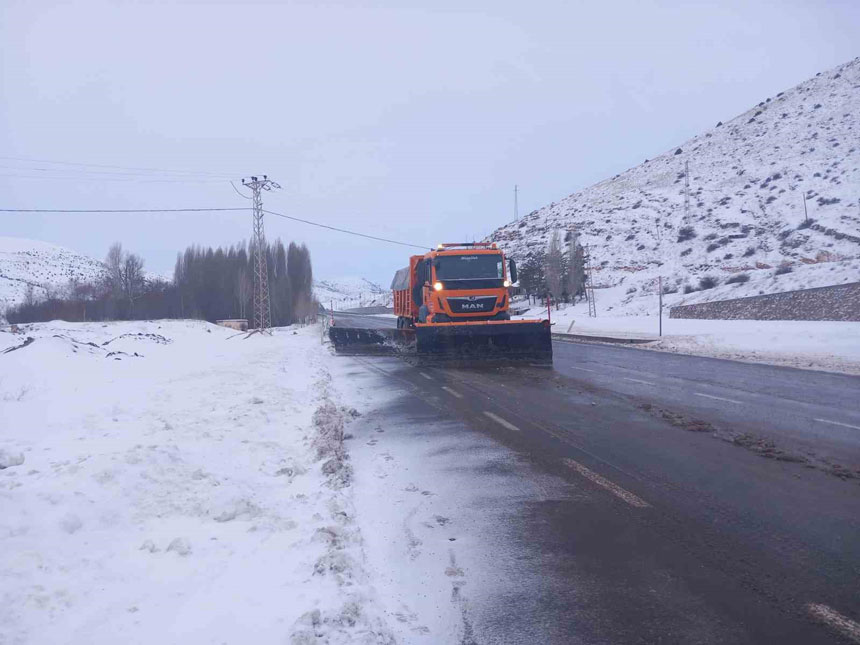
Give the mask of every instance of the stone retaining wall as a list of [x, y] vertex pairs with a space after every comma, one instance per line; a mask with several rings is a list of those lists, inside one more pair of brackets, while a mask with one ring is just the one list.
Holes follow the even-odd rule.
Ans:
[[792, 291], [771, 294], [672, 307], [669, 318], [730, 320], [735, 319], [760, 320], [805, 320], [860, 321], [860, 282]]

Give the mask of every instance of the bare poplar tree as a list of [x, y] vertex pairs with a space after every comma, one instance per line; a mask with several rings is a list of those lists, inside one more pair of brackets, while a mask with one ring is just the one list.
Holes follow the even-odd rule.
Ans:
[[123, 258], [122, 267], [122, 288], [124, 299], [127, 301], [129, 310], [129, 317], [133, 317], [134, 303], [142, 294], [145, 286], [145, 279], [143, 270], [144, 262], [142, 258], [136, 254], [130, 253], [125, 253]]
[[106, 278], [107, 285], [114, 297], [118, 298], [122, 291], [122, 275], [124, 255], [121, 242], [115, 242], [109, 249], [105, 262], [107, 271]]
[[239, 308], [239, 318], [246, 318], [246, 308], [252, 294], [252, 285], [250, 276], [246, 267], [242, 267], [239, 272], [237, 279], [236, 292]]
[[145, 279], [143, 271], [144, 261], [140, 256], [123, 250], [121, 243], [117, 242], [110, 246], [105, 262], [106, 268], [106, 275], [105, 280], [107, 288], [115, 302], [123, 301], [127, 304], [129, 317], [133, 316], [134, 303], [143, 293], [145, 285]]

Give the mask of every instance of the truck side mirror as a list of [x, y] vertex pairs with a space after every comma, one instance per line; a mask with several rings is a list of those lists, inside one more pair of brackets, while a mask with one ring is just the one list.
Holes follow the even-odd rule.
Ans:
[[513, 259], [509, 259], [509, 279], [512, 284], [518, 282], [518, 277], [516, 264]]

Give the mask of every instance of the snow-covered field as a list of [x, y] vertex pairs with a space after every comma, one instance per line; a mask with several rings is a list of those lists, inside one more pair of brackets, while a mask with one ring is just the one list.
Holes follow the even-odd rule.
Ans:
[[320, 328], [278, 329], [272, 338], [243, 335], [198, 321], [155, 321], [75, 324], [56, 322], [27, 326], [22, 334], [0, 333], [0, 643], [383, 643], [394, 642], [365, 567], [361, 533], [354, 511], [350, 465], [344, 454], [343, 429], [358, 413], [345, 402], [351, 395], [333, 382], [329, 368], [335, 359], [320, 342]]
[[[656, 297], [652, 314], [614, 316], [604, 313], [608, 304], [625, 296], [622, 288], [596, 290], [598, 317], [589, 318], [587, 302], [579, 302], [551, 312], [554, 333], [566, 333], [649, 339], [655, 341], [637, 347], [728, 359], [767, 363], [812, 369], [860, 374], [860, 322], [805, 321], [706, 320], [668, 319], [668, 310], [664, 310], [662, 325], [663, 338], [658, 337], [659, 327]], [[517, 318], [546, 317], [546, 308], [535, 306]]]

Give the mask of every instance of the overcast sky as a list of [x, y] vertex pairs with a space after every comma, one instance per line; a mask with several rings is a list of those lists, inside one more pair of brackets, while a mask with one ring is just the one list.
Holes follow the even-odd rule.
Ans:
[[[537, 2], [431, 2], [111, 3], [2, 0], [0, 75], [0, 208], [159, 208], [247, 206], [223, 178], [265, 173], [282, 184], [282, 190], [265, 195], [265, 207], [308, 219], [420, 244], [478, 238], [513, 218], [513, 185], [519, 184], [521, 215], [643, 161], [791, 86], [860, 54], [860, 3], [856, 0]], [[161, 215], [1, 215], [1, 234], [54, 242], [101, 259], [114, 240], [143, 255], [150, 271], [171, 273], [177, 251], [190, 244], [225, 245], [250, 236], [249, 213]], [[268, 216], [267, 237], [308, 243], [318, 279], [357, 274], [386, 284], [412, 251]], [[105, 168], [26, 162], [21, 158], [123, 167]], [[170, 170], [165, 174], [121, 169], [126, 167]]]

